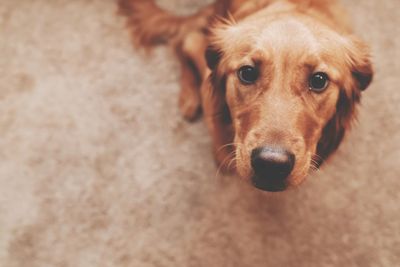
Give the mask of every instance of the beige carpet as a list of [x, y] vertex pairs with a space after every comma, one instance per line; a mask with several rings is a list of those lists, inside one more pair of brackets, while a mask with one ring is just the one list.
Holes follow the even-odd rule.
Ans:
[[[217, 177], [210, 150], [210, 140], [202, 122], [188, 124], [181, 119], [177, 111], [178, 64], [166, 48], [158, 48], [152, 57], [146, 58], [132, 48], [123, 18], [117, 15], [114, 1], [96, 0], [0, 0], [0, 267], [201, 267], [265, 267], [384, 266], [391, 267], [400, 266], [400, 78], [400, 29], [400, 0], [348, 0], [346, 4], [353, 14], [357, 32], [373, 45], [376, 68], [376, 79], [365, 95], [359, 123], [331, 162], [299, 188], [282, 194], [261, 193], [231, 177]], [[195, 0], [163, 0], [164, 7], [184, 13], [194, 9]]]

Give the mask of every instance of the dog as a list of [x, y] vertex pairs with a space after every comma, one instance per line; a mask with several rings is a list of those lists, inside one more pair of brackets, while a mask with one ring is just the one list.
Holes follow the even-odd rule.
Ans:
[[235, 172], [261, 190], [275, 192], [299, 185], [311, 171], [315, 170], [335, 152], [356, 116], [361, 94], [372, 82], [373, 72], [369, 47], [353, 34], [343, 8], [334, 0], [219, 0], [191, 15], [182, 17], [173, 15], [159, 8], [153, 0], [119, 0], [119, 11], [125, 16], [135, 45], [147, 48], [160, 44], [167, 44], [173, 48], [181, 64], [181, 90], [179, 98], [179, 107], [183, 117], [190, 121], [196, 119], [201, 110], [211, 135], [216, 162], [225, 172]]

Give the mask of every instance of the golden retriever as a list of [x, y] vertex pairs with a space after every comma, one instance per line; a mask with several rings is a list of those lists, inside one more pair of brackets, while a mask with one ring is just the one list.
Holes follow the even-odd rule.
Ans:
[[243, 178], [252, 182], [255, 187], [267, 191], [281, 191], [301, 183], [311, 170], [315, 169], [337, 149], [356, 114], [356, 110], [362, 91], [368, 87], [373, 75], [368, 46], [352, 34], [344, 11], [335, 0], [219, 0], [190, 16], [182, 17], [173, 15], [163, 10], [150, 0], [119, 0], [120, 11], [127, 17], [135, 44], [147, 48], [164, 42], [173, 47], [181, 63], [182, 74], [179, 107], [184, 117], [189, 120], [196, 119], [201, 109], [214, 143], [214, 153], [217, 162], [223, 170], [236, 172]]

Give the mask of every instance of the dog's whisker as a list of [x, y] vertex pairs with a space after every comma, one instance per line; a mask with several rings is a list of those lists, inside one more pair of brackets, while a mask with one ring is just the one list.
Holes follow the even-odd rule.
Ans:
[[319, 161], [323, 161], [323, 158], [319, 155], [317, 154], [313, 154], [312, 158], [318, 162]]
[[238, 143], [233, 142], [231, 143], [230, 143], [223, 145], [222, 146], [218, 148], [217, 152], [219, 152], [223, 149], [227, 147], [231, 147], [230, 146], [234, 147], [238, 145]]
[[318, 161], [314, 158], [320, 157], [317, 155], [313, 155], [310, 160], [310, 171], [314, 171], [316, 172], [320, 171], [319, 166], [320, 165]]
[[230, 161], [227, 166], [228, 171], [229, 170], [232, 164], [236, 162], [236, 152], [233, 156], [233, 157]]
[[225, 162], [228, 162], [226, 161], [232, 158], [233, 157], [234, 159], [236, 155], [236, 151], [235, 150], [231, 152], [224, 158], [224, 159], [220, 164], [216, 172], [215, 178], [216, 177], [218, 177], [221, 171], [225, 164]]

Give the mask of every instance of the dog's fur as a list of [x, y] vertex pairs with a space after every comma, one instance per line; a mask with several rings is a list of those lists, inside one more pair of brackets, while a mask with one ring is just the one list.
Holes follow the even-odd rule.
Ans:
[[[356, 115], [356, 108], [360, 100], [361, 92], [367, 88], [372, 79], [373, 72], [369, 56], [369, 49], [362, 41], [353, 36], [343, 9], [333, 0], [220, 0], [191, 16], [179, 17], [162, 10], [151, 0], [119, 0], [120, 11], [128, 17], [128, 22], [135, 44], [147, 48], [160, 43], [167, 43], [173, 47], [181, 62], [182, 72], [179, 106], [184, 117], [189, 120], [195, 119], [201, 108], [213, 139], [216, 160], [223, 170], [236, 170], [241, 177], [248, 178], [252, 176], [250, 157], [252, 149], [264, 145], [277, 145], [288, 148], [295, 154], [296, 163], [288, 181], [290, 185], [296, 185], [303, 181], [309, 171], [317, 167], [336, 150]], [[241, 65], [256, 64], [260, 69], [260, 79], [254, 85], [244, 85], [239, 82], [236, 74]], [[309, 91], [308, 78], [315, 71], [325, 71], [330, 78], [329, 88], [320, 94]]]

